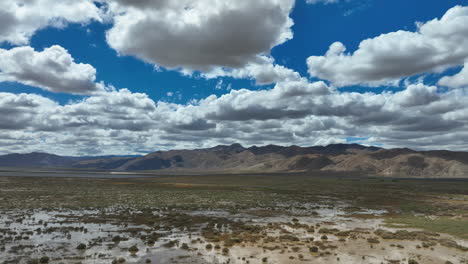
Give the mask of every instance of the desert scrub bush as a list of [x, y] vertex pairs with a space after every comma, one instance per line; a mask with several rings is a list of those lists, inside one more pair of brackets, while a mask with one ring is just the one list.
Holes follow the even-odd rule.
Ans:
[[335, 228], [330, 229], [328, 228], [321, 228], [318, 232], [318, 233], [325, 234], [331, 234], [339, 232], [339, 230]]
[[464, 251], [468, 251], [468, 247], [463, 247], [465, 246], [460, 245], [455, 241], [451, 239], [439, 239], [438, 242], [443, 246], [451, 248], [455, 248]]
[[86, 245], [84, 243], [80, 243], [76, 248], [76, 249], [81, 250], [85, 250], [86, 249]]
[[182, 243], [181, 247], [180, 248], [184, 250], [188, 250], [189, 248], [188, 244], [186, 243]]
[[279, 238], [280, 240], [285, 241], [293, 241], [291, 242], [299, 241], [299, 238], [293, 235], [286, 234], [288, 235], [281, 235]]
[[163, 244], [162, 246], [167, 248], [171, 248], [175, 246], [176, 244], [177, 246], [178, 241], [174, 240], [170, 240], [172, 241], [168, 241], [168, 242]]
[[128, 250], [129, 252], [134, 253], [138, 252], [139, 250], [137, 246], [138, 245], [135, 245], [131, 246]]
[[125, 263], [126, 261], [126, 259], [122, 257], [115, 259], [112, 261], [112, 264]]
[[437, 243], [433, 241], [423, 241], [422, 243], [422, 247], [427, 248], [435, 246]]
[[313, 246], [309, 248], [309, 251], [312, 253], [316, 253], [320, 250], [319, 249], [317, 246]]
[[336, 236], [340, 236], [343, 237], [349, 236], [351, 233], [351, 231], [341, 231], [337, 233], [336, 232]]
[[368, 238], [367, 241], [368, 243], [375, 244], [380, 243], [380, 241], [376, 238]]
[[121, 237], [117, 235], [118, 236], [114, 236], [112, 239], [113, 242], [118, 243], [123, 239]]

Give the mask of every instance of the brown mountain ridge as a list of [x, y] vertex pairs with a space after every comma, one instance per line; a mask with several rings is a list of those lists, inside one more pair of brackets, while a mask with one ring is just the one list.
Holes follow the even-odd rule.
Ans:
[[246, 148], [237, 143], [231, 145], [220, 145], [212, 148], [189, 150], [179, 150], [159, 151], [140, 157], [90, 157], [86, 158], [66, 157], [43, 153], [17, 154], [11, 154], [0, 156], [0, 166], [7, 167], [77, 168], [81, 169], [98, 170], [138, 171], [187, 172], [225, 172], [229, 173], [268, 172], [334, 171], [360, 173], [364, 175], [376, 175], [396, 177], [468, 178], [468, 152], [456, 152], [443, 150], [437, 151], [417, 151], [405, 148], [399, 149], [386, 149], [355, 144], [336, 144], [325, 146], [317, 146], [309, 147], [268, 145], [259, 147], [255, 146]]

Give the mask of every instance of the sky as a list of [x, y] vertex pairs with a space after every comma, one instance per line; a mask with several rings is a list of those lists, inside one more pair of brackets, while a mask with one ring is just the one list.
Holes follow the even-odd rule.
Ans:
[[181, 0], [98, 0], [5, 0], [0, 3], [0, 128], [0, 154], [13, 153], [44, 152], [74, 156], [143, 154], [159, 150], [211, 147], [220, 144], [240, 143], [246, 146], [271, 144], [308, 146], [341, 143], [356, 143], [390, 148], [405, 147], [421, 150], [433, 149], [466, 150], [468, 143], [468, 1], [444, 0], [409, 1], [401, 0]]

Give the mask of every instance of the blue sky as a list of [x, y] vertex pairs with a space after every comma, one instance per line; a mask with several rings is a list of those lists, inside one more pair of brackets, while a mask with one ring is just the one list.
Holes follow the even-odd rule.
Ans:
[[[363, 39], [375, 37], [381, 34], [399, 30], [415, 30], [415, 21], [425, 21], [441, 16], [450, 8], [465, 1], [424, 1], [424, 8], [421, 8], [421, 1], [409, 1], [359, 0], [357, 1], [344, 1], [338, 4], [308, 4], [304, 1], [297, 1], [291, 16], [296, 24], [292, 27], [294, 38], [274, 48], [271, 53], [278, 63], [299, 72], [303, 76], [307, 76], [307, 66], [305, 62], [308, 56], [324, 54], [332, 42], [339, 41], [344, 42], [350, 51], [355, 50]], [[193, 99], [201, 99], [213, 94], [219, 95], [227, 92], [226, 87], [231, 84], [232, 89], [265, 89], [271, 86], [256, 86], [254, 80], [227, 78], [207, 79], [199, 77], [185, 76], [176, 71], [162, 69], [156, 72], [154, 66], [130, 56], [118, 56], [117, 52], [108, 47], [105, 38], [105, 33], [112, 25], [93, 22], [88, 25], [72, 24], [62, 29], [46, 28], [37, 32], [31, 39], [30, 46], [38, 50], [54, 45], [59, 45], [67, 49], [77, 61], [92, 64], [97, 70], [97, 79], [113, 85], [119, 88], [127, 88], [132, 91], [146, 93], [154, 100], [163, 100], [178, 103], [186, 103]], [[24, 92], [38, 93], [63, 103], [81, 97], [68, 94], [57, 94], [15, 83], [0, 83], [0, 91], [19, 93]], [[223, 80], [224, 89], [215, 89], [219, 80]], [[368, 87], [352, 87], [357, 91], [368, 91]], [[13, 46], [3, 43], [0, 47], [7, 48]], [[171, 97], [167, 96], [168, 91], [175, 94]]]
[[[78, 117], [80, 124], [62, 124], [64, 130], [58, 133], [56, 128], [49, 128], [51, 120], [38, 124], [29, 124], [27, 120], [20, 124], [0, 129], [5, 135], [4, 152], [17, 151], [11, 145], [11, 140], [21, 141], [20, 137], [45, 137], [58, 144], [55, 152], [77, 154], [117, 154], [122, 151], [131, 154], [154, 149], [177, 147], [199, 147], [222, 143], [264, 144], [268, 143], [310, 145], [351, 141], [366, 144], [392, 147], [405, 146], [417, 148], [451, 148], [455, 145], [465, 144], [461, 132], [465, 124], [458, 116], [462, 110], [440, 113], [435, 122], [441, 122], [437, 127], [425, 130], [432, 110], [415, 108], [428, 104], [457, 104], [453, 102], [436, 102], [436, 98], [451, 100], [464, 96], [465, 84], [458, 79], [441, 82], [442, 78], [456, 76], [463, 69], [464, 51], [451, 61], [420, 63], [406, 67], [403, 43], [393, 59], [391, 48], [387, 60], [398, 65], [388, 70], [386, 65], [375, 64], [376, 71], [365, 72], [349, 67], [340, 71], [332, 67], [336, 57], [326, 55], [332, 43], [339, 41], [346, 50], [339, 64], [359, 65], [364, 57], [352, 56], [362, 41], [385, 34], [380, 45], [388, 40], [389, 45], [397, 45], [392, 33], [404, 31], [414, 35], [419, 34], [416, 22], [426, 23], [434, 19], [441, 19], [440, 24], [447, 27], [451, 21], [441, 21], [445, 13], [458, 5], [463, 6], [467, 1], [413, 1], [355, 0], [309, 3], [304, 0], [285, 0], [263, 0], [253, 7], [232, 5], [232, 9], [250, 19], [250, 13], [265, 12], [265, 18], [252, 18], [253, 22], [266, 26], [255, 28], [257, 36], [235, 27], [237, 22], [215, 17], [226, 28], [227, 36], [247, 37], [235, 45], [227, 42], [225, 46], [246, 44], [245, 52], [234, 59], [242, 61], [240, 65], [232, 65], [230, 59], [205, 61], [206, 50], [195, 56], [199, 47], [175, 43], [164, 43], [170, 38], [184, 42], [183, 37], [171, 32], [174, 21], [152, 21], [151, 15], [177, 12], [177, 7], [127, 6], [119, 1], [103, 1], [99, 4], [86, 0], [81, 0], [69, 5], [69, 10], [82, 3], [94, 8], [86, 13], [75, 13], [65, 16], [40, 13], [39, 9], [56, 2], [49, 0], [41, 0], [28, 12], [37, 17], [36, 28], [18, 19], [11, 24], [14, 31], [0, 33], [0, 49], [12, 53], [15, 49], [28, 47], [32, 51], [39, 53], [55, 45], [74, 61], [71, 65], [82, 64], [87, 66], [86, 81], [93, 81], [87, 89], [104, 89], [109, 93], [103, 96], [87, 91], [67, 90], [68, 84], [52, 78], [56, 83], [34, 79], [29, 72], [18, 74], [10, 64], [2, 67], [0, 55], [0, 90], [5, 98], [19, 94], [36, 95], [59, 104], [49, 115], [61, 120], [70, 109], [90, 107], [85, 104], [102, 97], [121, 96], [125, 87], [129, 98], [121, 100], [134, 102], [134, 97], [143, 96], [155, 110], [143, 121], [131, 120], [131, 127], [113, 128], [105, 125], [94, 127], [95, 123], [110, 124], [114, 117], [94, 116]], [[314, 101], [304, 105], [296, 97], [276, 105], [263, 105], [262, 98], [271, 100], [288, 89], [303, 89], [300, 93]], [[287, 80], [277, 76], [270, 81], [262, 82], [247, 65], [262, 67], [282, 67]], [[106, 142], [110, 134], [123, 136], [133, 132], [131, 141], [139, 146], [131, 147], [122, 143]], [[131, 25], [126, 19], [139, 14], [149, 15], [139, 24], [147, 26], [139, 35], [131, 35], [139, 26]], [[378, 121], [362, 115], [371, 109], [379, 116], [394, 115], [394, 121]], [[130, 120], [131, 114], [139, 115], [134, 105], [127, 105], [125, 117], [118, 117], [116, 121]], [[87, 142], [79, 135], [84, 127], [98, 137], [92, 142]], [[165, 51], [172, 53], [194, 54], [195, 58], [164, 58]], [[238, 135], [228, 131], [234, 124], [253, 127]], [[277, 38], [256, 44], [256, 39], [269, 39], [261, 30], [271, 30], [278, 34]], [[68, 151], [69, 146], [60, 142], [72, 141], [75, 135], [79, 151]], [[17, 4], [15, 0], [7, 0], [4, 8], [14, 13]], [[199, 31], [210, 38], [210, 30], [217, 30], [211, 23]], [[309, 136], [304, 136], [308, 128], [317, 122], [322, 125]], [[434, 48], [426, 57], [450, 56]], [[345, 107], [356, 105], [349, 112], [356, 111], [356, 116], [345, 116], [342, 112]], [[262, 139], [258, 135], [263, 126], [272, 133]], [[453, 133], [453, 137], [433, 143], [443, 133]], [[330, 110], [311, 110], [321, 104], [333, 105]], [[270, 14], [277, 21], [278, 25], [272, 25], [265, 22]], [[399, 109], [384, 102], [399, 100]], [[388, 135], [383, 132], [390, 129], [402, 133], [397, 135]], [[396, 120], [401, 112], [409, 113], [405, 120]], [[322, 84], [328, 92], [311, 91]], [[204, 5], [203, 0], [191, 7], [195, 11]], [[41, 148], [43, 143], [35, 143], [26, 150]], [[429, 43], [436, 34], [428, 33], [424, 40]], [[158, 35], [169, 31], [166, 39], [159, 40]], [[370, 58], [383, 59], [382, 54], [370, 54]], [[219, 7], [221, 11], [231, 8], [230, 3]], [[417, 120], [421, 121], [421, 128], [411, 127]], [[422, 103], [409, 95], [430, 100]], [[419, 131], [426, 135], [420, 138], [413, 135]], [[162, 108], [171, 109], [172, 113], [160, 112]], [[461, 10], [456, 19], [465, 19]], [[399, 64], [403, 72], [394, 73]], [[141, 125], [154, 121], [150, 128]], [[28, 37], [22, 40], [14, 32]], [[237, 113], [223, 113], [234, 108]], [[212, 47], [223, 48], [222, 42]], [[222, 73], [209, 75], [222, 68]], [[207, 46], [202, 40], [191, 39]], [[257, 61], [269, 59], [269, 64]], [[261, 46], [262, 52], [252, 51]], [[207, 136], [201, 137], [203, 127]], [[362, 55], [370, 50], [362, 48]], [[107, 138], [100, 141], [98, 134]], [[294, 21], [291, 27], [286, 19]], [[233, 74], [236, 70], [248, 72]], [[382, 104], [374, 109], [372, 104]], [[267, 91], [263, 96], [258, 90]], [[179, 45], [186, 48], [177, 51]], [[253, 104], [243, 108], [246, 102]], [[30, 110], [42, 113], [46, 110]], [[278, 10], [270, 9], [277, 4]], [[166, 120], [157, 119], [167, 115]], [[133, 129], [140, 124], [142, 129]], [[300, 104], [304, 109], [296, 109]], [[103, 151], [96, 150], [99, 145]]]

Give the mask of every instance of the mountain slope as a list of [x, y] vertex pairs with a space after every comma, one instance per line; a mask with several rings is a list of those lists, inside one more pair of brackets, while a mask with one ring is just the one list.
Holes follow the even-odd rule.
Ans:
[[155, 170], [174, 173], [181, 172], [292, 172], [325, 170], [324, 171], [355, 172], [365, 175], [378, 175], [396, 177], [444, 177], [448, 178], [461, 177], [468, 177], [468, 152], [434, 151], [416, 151], [409, 149], [384, 149], [353, 144], [337, 144], [326, 146], [303, 147], [295, 146], [288, 147], [272, 145], [258, 147], [254, 146], [246, 148], [237, 143], [229, 146], [222, 145], [205, 149], [157, 151], [141, 157], [87, 157], [83, 158], [71, 157], [64, 157], [45, 153], [13, 154], [0, 156], [0, 166], [7, 167], [44, 167], [48, 168], [61, 167], [100, 170], [134, 171], [145, 170]]
[[75, 161], [75, 159], [69, 157], [65, 157], [51, 154], [33, 152], [35, 153], [23, 154], [9, 154], [0, 156], [0, 166], [3, 167], [58, 167], [71, 166]]
[[305, 147], [293, 146], [287, 147], [272, 145], [259, 147], [255, 146], [249, 148], [245, 148], [238, 144], [234, 144], [229, 146], [217, 146], [213, 148], [192, 150], [182, 150], [160, 151], [149, 154], [143, 157], [134, 159], [115, 169], [124, 170], [159, 170], [163, 169], [180, 170], [188, 169], [205, 170], [224, 170], [247, 171], [282, 171], [319, 169], [331, 163], [329, 159], [320, 155], [340, 155], [360, 153], [369, 153], [377, 150], [380, 148], [369, 147], [353, 144], [348, 145], [344, 144], [330, 145], [326, 147]]
[[468, 163], [464, 158], [468, 153], [464, 155], [459, 154], [453, 154], [457, 156], [457, 159], [452, 158], [452, 154], [450, 154], [445, 151], [441, 152], [437, 151], [425, 152], [419, 152], [407, 149], [395, 149], [387, 150], [383, 149], [376, 152], [358, 155], [346, 155], [333, 158], [333, 163], [323, 169], [337, 171], [350, 171], [368, 173], [372, 174], [396, 177], [434, 177], [457, 178], [468, 177]]
[[[21, 154], [15, 153], [0, 156], [0, 167], [47, 168], [95, 168], [100, 167], [110, 163], [107, 167], [107, 169], [114, 169], [116, 165], [111, 165], [113, 160], [117, 164], [119, 160], [123, 160], [127, 161], [136, 157], [101, 156], [99, 157], [78, 157], [62, 156], [46, 153], [32, 152], [34, 153]], [[93, 164], [87, 166], [86, 164]]]

